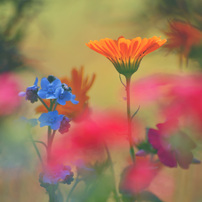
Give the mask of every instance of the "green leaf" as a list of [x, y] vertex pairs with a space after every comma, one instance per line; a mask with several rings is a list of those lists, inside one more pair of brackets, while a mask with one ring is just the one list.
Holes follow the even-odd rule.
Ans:
[[156, 196], [156, 195], [151, 192], [147, 191], [145, 191], [141, 193], [139, 199], [140, 197], [140, 201], [149, 202], [164, 202]]

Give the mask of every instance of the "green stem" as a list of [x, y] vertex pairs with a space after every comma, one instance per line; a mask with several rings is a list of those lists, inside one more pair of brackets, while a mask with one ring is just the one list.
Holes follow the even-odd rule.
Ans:
[[38, 157], [41, 163], [42, 167], [44, 167], [43, 161], [40, 153], [37, 146], [36, 145], [35, 141], [33, 139], [31, 134], [30, 133], [30, 138], [33, 145], [36, 151]]
[[53, 107], [54, 103], [55, 105], [56, 100], [54, 100], [50, 99], [50, 107], [49, 111], [55, 111], [51, 109], [53, 109]]
[[47, 162], [49, 162], [51, 157], [51, 148], [50, 144], [51, 138], [51, 128], [52, 127], [48, 126], [48, 133], [47, 146]]
[[140, 108], [140, 106], [139, 104], [138, 108], [134, 113], [131, 118], [131, 121], [133, 119], [138, 112]]
[[110, 164], [110, 168], [112, 175], [114, 183], [114, 187], [113, 190], [115, 197], [116, 202], [120, 202], [120, 201], [116, 188], [116, 184], [115, 175], [112, 159], [110, 153], [110, 152], [106, 143], [104, 143], [104, 146], [107, 154], [108, 160]]
[[121, 74], [119, 74], [119, 78], [123, 86], [126, 87], [126, 86], [123, 82], [121, 76]]
[[56, 196], [55, 193], [55, 189], [54, 185], [53, 185], [49, 186], [49, 188], [47, 190], [49, 197], [49, 202], [57, 202]]
[[69, 201], [71, 197], [71, 195], [79, 182], [82, 180], [78, 178], [80, 176], [77, 176], [73, 185], [70, 191], [69, 192], [68, 196], [67, 197], [66, 202], [70, 202]]
[[33, 140], [34, 142], [42, 144], [47, 150], [47, 146], [43, 141]]
[[126, 78], [126, 85], [127, 101], [127, 111], [128, 127], [128, 136], [130, 148], [130, 154], [133, 162], [135, 162], [135, 153], [133, 145], [132, 130], [131, 114], [130, 105], [130, 90], [131, 76], [127, 77]]
[[38, 98], [41, 102], [46, 108], [49, 112], [50, 111], [49, 108], [43, 100], [44, 99], [41, 99], [38, 95]]
[[58, 103], [56, 102], [54, 106], [53, 110], [54, 112], [56, 108]]
[[51, 135], [49, 145], [51, 151], [52, 145], [56, 131], [57, 130], [53, 130], [53, 134]]

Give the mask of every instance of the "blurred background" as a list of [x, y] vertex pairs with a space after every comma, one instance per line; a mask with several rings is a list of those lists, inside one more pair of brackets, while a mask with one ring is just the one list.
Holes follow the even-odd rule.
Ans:
[[[39, 115], [34, 112], [37, 105], [28, 103], [24, 99], [17, 96], [20, 91], [24, 91], [29, 86], [33, 85], [35, 78], [51, 75], [58, 77], [70, 77], [72, 68], [75, 67], [79, 69], [84, 66], [84, 75], [89, 76], [96, 75], [96, 79], [89, 91], [89, 104], [91, 108], [98, 108], [106, 111], [111, 108], [125, 111], [125, 103], [122, 92], [123, 88], [120, 82], [118, 74], [109, 60], [89, 49], [85, 44], [92, 40], [99, 40], [105, 38], [117, 39], [120, 35], [129, 39], [137, 37], [148, 38], [160, 35], [162, 39], [167, 38], [170, 45], [173, 38], [168, 33], [172, 32], [171, 22], [175, 21], [189, 26], [176, 35], [178, 43], [182, 38], [182, 43], [161, 48], [145, 57], [142, 61], [139, 69], [133, 76], [133, 82], [158, 73], [179, 75], [200, 74], [202, 69], [202, 51], [201, 38], [202, 18], [202, 2], [198, 0], [158, 0], [154, 1], [144, 0], [76, 0], [0, 0], [0, 82], [2, 87], [0, 94], [0, 169], [1, 176], [0, 183], [0, 201], [5, 202], [48, 201], [48, 197], [43, 189], [39, 186], [38, 177], [39, 170], [37, 169], [38, 161], [28, 137], [30, 130], [19, 120], [23, 116], [30, 118], [38, 118]], [[161, 179], [156, 179], [149, 188], [165, 201], [172, 202], [198, 202], [202, 201], [201, 189], [202, 185], [201, 165], [192, 167], [188, 170], [166, 168]], [[146, 127], [153, 127], [161, 120], [155, 103], [150, 108], [142, 106], [137, 118]], [[196, 152], [200, 160], [201, 154], [201, 141]], [[42, 132], [39, 128], [34, 131], [37, 137], [41, 137]], [[136, 103], [133, 109], [137, 108], [140, 103]], [[188, 37], [196, 39], [187, 41]]]

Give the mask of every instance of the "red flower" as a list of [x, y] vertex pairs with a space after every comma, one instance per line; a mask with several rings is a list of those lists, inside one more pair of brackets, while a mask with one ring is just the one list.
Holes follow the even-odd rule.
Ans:
[[164, 47], [171, 51], [175, 50], [180, 54], [180, 58], [182, 61], [182, 57], [188, 58], [191, 48], [199, 44], [202, 38], [202, 32], [196, 28], [192, 25], [188, 23], [179, 21], [173, 21], [169, 23], [169, 31], [166, 31], [165, 34], [166, 34], [168, 39], [168, 43]]

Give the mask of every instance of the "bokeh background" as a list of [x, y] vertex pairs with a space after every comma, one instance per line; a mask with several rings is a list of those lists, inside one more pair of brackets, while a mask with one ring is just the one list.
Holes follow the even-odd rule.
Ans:
[[[89, 49], [85, 44], [91, 40], [98, 40], [104, 38], [116, 39], [120, 36], [127, 38], [160, 36], [166, 38], [165, 32], [168, 28], [168, 22], [174, 19], [190, 22], [200, 30], [202, 26], [202, 2], [198, 0], [191, 1], [187, 0], [158, 0], [154, 1], [144, 0], [76, 0], [0, 0], [0, 70], [2, 75], [6, 72], [12, 72], [13, 80], [17, 82], [13, 84], [19, 92], [25, 90], [27, 86], [33, 85], [35, 78], [51, 75], [58, 77], [70, 76], [72, 68], [84, 66], [84, 74], [90, 76], [96, 73], [96, 80], [88, 94], [90, 98], [89, 102], [92, 109], [96, 107], [105, 111], [111, 108], [116, 108], [125, 111], [125, 102], [122, 96], [122, 87], [117, 72], [110, 62], [105, 58]], [[16, 97], [16, 102], [20, 102], [18, 107], [10, 113], [1, 115], [0, 136], [0, 201], [5, 202], [48, 201], [48, 197], [43, 189], [39, 186], [38, 177], [39, 170], [37, 169], [38, 161], [33, 149], [27, 137], [29, 132], [24, 124], [19, 121], [20, 117], [35, 118], [39, 117], [34, 110], [36, 106]], [[172, 202], [198, 202], [202, 201], [201, 189], [202, 185], [201, 165], [193, 166], [188, 170], [177, 169], [164, 169], [162, 178], [153, 182], [150, 188], [165, 201]], [[140, 67], [133, 77], [133, 82], [147, 76], [159, 73], [164, 73], [180, 75], [182, 74], [197, 73], [201, 71], [201, 48], [190, 55], [188, 66], [184, 65], [180, 68], [179, 61], [179, 54], [175, 52], [170, 53], [166, 49], [162, 48], [146, 56], [142, 62]], [[160, 119], [157, 114], [155, 106], [149, 108], [141, 108], [137, 118], [149, 127], [154, 127]], [[201, 143], [195, 153], [201, 158]], [[39, 138], [43, 130], [36, 130]], [[1, 83], [6, 86], [6, 81]], [[138, 105], [133, 107], [137, 109]]]

